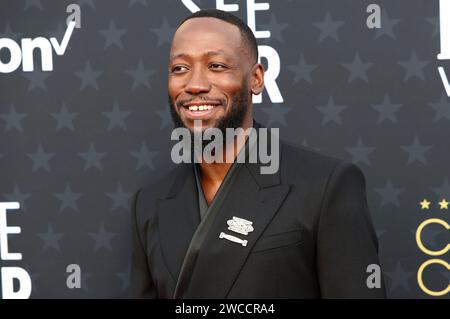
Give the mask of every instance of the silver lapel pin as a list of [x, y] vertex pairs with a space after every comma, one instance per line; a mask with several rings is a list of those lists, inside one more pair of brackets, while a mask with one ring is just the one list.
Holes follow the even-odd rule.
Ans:
[[243, 240], [237, 237], [227, 234], [223, 232], [221, 232], [219, 236], [220, 239], [226, 239], [231, 241], [243, 245], [241, 246], [246, 246], [248, 242], [247, 240]]
[[228, 229], [243, 235], [247, 235], [254, 230], [253, 226], [251, 221], [241, 218], [233, 216], [233, 218], [227, 221]]

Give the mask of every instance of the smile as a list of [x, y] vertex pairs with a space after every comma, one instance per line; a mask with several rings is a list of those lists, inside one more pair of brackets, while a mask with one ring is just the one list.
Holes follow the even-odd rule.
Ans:
[[194, 106], [189, 106], [188, 109], [190, 111], [207, 111], [212, 109], [216, 106], [212, 105], [202, 105], [196, 106], [198, 105], [192, 105]]
[[182, 107], [183, 110], [187, 117], [193, 119], [205, 119], [211, 116], [220, 105], [221, 104], [202, 104], [197, 105], [191, 104], [193, 105], [186, 105]]

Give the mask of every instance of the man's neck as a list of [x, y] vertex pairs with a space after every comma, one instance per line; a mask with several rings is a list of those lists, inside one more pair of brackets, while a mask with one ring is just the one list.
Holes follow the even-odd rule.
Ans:
[[[222, 182], [231, 166], [233, 163], [226, 160], [232, 158], [233, 162], [241, 150], [245, 145], [247, 138], [242, 138], [242, 136], [239, 136], [233, 140], [235, 141], [229, 145], [225, 144], [222, 153], [222, 163], [208, 163], [204, 160], [199, 162], [202, 183], [205, 182], [214, 184]], [[248, 120], [243, 123], [242, 128], [244, 132], [248, 132], [246, 131], [253, 126], [253, 118]], [[244, 134], [241, 131], [240, 135]]]
[[[208, 163], [204, 160], [200, 161], [199, 165], [201, 178], [201, 182], [206, 201], [209, 205], [214, 197], [225, 177], [239, 153], [246, 143], [247, 137], [239, 136], [233, 140], [235, 141], [229, 145], [225, 145], [221, 155], [223, 159], [222, 163]], [[241, 135], [248, 131], [249, 128], [252, 127], [253, 121], [253, 117], [250, 120], [243, 123], [242, 128], [244, 130], [240, 132]], [[225, 160], [232, 158], [232, 162]]]

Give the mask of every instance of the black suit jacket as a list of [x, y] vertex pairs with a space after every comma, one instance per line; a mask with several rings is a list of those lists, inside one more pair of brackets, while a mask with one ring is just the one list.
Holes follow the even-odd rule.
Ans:
[[[192, 164], [181, 164], [167, 176], [156, 183], [143, 188], [136, 194], [134, 228], [135, 235], [131, 279], [131, 297], [173, 298], [385, 298], [384, 287], [369, 289], [365, 283], [369, 275], [366, 271], [368, 264], [379, 264], [377, 242], [366, 201], [365, 182], [362, 172], [355, 165], [322, 155], [309, 149], [282, 144], [280, 151], [280, 168], [276, 174], [263, 176], [260, 172], [261, 163], [245, 163], [238, 172], [232, 188], [216, 217], [203, 233], [204, 239], [198, 252], [188, 265], [182, 265], [191, 240], [200, 222], [195, 177]], [[254, 231], [243, 237], [248, 240], [247, 247], [218, 237], [222, 231], [230, 233], [227, 229], [227, 221], [235, 215], [253, 222]]]

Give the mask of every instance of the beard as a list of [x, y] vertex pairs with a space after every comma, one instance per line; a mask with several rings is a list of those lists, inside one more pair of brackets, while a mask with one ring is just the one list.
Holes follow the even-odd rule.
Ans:
[[[222, 133], [223, 136], [226, 136], [226, 128], [231, 128], [236, 129], [241, 127], [249, 107], [251, 95], [250, 91], [248, 89], [248, 85], [244, 84], [242, 88], [236, 96], [232, 100], [231, 106], [222, 117], [218, 118], [212, 127], [219, 129]], [[168, 95], [168, 100], [170, 108], [170, 111], [175, 128], [179, 128], [182, 127], [187, 128], [186, 124], [184, 123], [176, 109], [176, 107]], [[202, 140], [203, 148], [211, 142], [211, 140]], [[191, 134], [192, 142], [193, 144], [194, 133], [190, 128]]]

